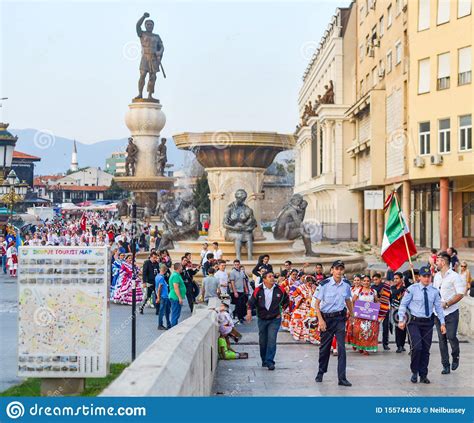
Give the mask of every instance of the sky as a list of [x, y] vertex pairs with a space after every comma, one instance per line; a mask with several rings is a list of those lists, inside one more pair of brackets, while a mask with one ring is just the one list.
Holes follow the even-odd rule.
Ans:
[[108, 1], [26, 1], [0, 0], [0, 97], [8, 97], [0, 111], [0, 121], [9, 122], [12, 128], [33, 128], [87, 143], [129, 136], [123, 117], [131, 100], [137, 94], [140, 54], [139, 40], [135, 31], [136, 21], [147, 11], [155, 22], [154, 32], [159, 34], [165, 46], [163, 62], [167, 78], [158, 73], [156, 93], [168, 120], [161, 136], [167, 136], [186, 131], [252, 130], [292, 133], [298, 121], [297, 100], [303, 73], [336, 8], [347, 6], [350, 1], [279, 1], [271, 0], [249, 1]]

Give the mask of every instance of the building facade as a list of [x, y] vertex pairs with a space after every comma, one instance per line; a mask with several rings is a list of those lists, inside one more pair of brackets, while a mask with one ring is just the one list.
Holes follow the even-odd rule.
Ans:
[[56, 183], [60, 185], [91, 186], [110, 186], [112, 182], [113, 176], [107, 172], [103, 171], [99, 168], [89, 167], [82, 170], [68, 174], [62, 178], [58, 179]]
[[411, 228], [417, 245], [444, 249], [451, 245], [458, 247], [474, 247], [474, 156], [472, 146], [472, 119], [474, 99], [474, 86], [472, 80], [472, 55], [473, 35], [472, 0], [418, 0], [409, 4], [412, 9], [409, 14], [410, 56], [409, 104], [410, 110], [408, 134], [409, 176], [411, 187]]
[[113, 152], [110, 157], [106, 159], [105, 167], [105, 171], [115, 176], [125, 176], [126, 172], [125, 165], [127, 154], [126, 152]]
[[295, 192], [303, 195], [308, 204], [305, 220], [312, 222], [320, 228], [320, 234], [316, 238], [339, 240], [357, 238], [357, 209], [353, 207], [357, 199], [356, 195], [347, 189], [351, 174], [349, 157], [344, 153], [351, 140], [351, 125], [345, 111], [354, 100], [355, 48], [356, 14], [353, 5], [348, 8], [338, 8], [325, 33], [303, 76], [303, 85], [299, 93], [298, 103], [301, 121], [296, 130], [297, 143], [295, 149]]

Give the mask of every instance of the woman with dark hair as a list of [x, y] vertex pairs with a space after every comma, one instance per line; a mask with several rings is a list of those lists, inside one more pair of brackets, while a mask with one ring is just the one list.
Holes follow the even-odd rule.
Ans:
[[273, 268], [271, 264], [269, 264], [269, 261], [270, 257], [267, 253], [263, 255], [259, 256], [258, 261], [256, 265], [252, 271], [252, 274], [257, 277], [260, 277], [262, 269], [263, 269], [264, 273], [271, 272], [273, 272]]

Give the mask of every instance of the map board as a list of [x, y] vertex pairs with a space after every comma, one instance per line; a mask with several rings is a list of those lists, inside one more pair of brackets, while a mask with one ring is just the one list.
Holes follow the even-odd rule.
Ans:
[[66, 378], [105, 377], [109, 372], [109, 316], [108, 293], [110, 277], [109, 254], [108, 247], [92, 247], [27, 246], [19, 248], [18, 277], [19, 320], [18, 333], [18, 377]]

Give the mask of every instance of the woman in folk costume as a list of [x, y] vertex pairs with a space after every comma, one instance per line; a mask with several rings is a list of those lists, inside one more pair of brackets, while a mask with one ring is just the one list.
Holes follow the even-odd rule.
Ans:
[[318, 344], [320, 340], [320, 336], [315, 319], [311, 317], [311, 303], [313, 295], [316, 289], [316, 279], [311, 275], [304, 275], [302, 278], [302, 283], [298, 285], [292, 294], [292, 299], [294, 304], [294, 308], [289, 326], [290, 332], [294, 339], [299, 341], [310, 342], [314, 344]]
[[7, 260], [7, 265], [11, 277], [16, 277], [17, 270], [18, 266], [18, 262], [17, 249], [15, 245], [15, 241], [10, 241], [9, 245], [6, 252]]
[[[123, 261], [120, 269], [118, 281], [116, 290], [114, 296], [114, 301], [123, 304], [132, 305], [132, 278], [133, 274], [132, 261], [132, 256], [127, 254], [125, 261]], [[137, 277], [136, 282], [136, 303], [142, 302], [143, 299], [142, 284], [141, 280]], [[135, 266], [135, 270], [137, 275], [138, 276], [138, 268], [139, 267]]]
[[[359, 274], [355, 274], [353, 278], [353, 280], [351, 288], [351, 295], [352, 301], [354, 301], [354, 297], [359, 291], [361, 287], [361, 275]], [[352, 344], [352, 333], [354, 320], [352, 316], [347, 319], [346, 324], [346, 337], [345, 342], [348, 344]], [[356, 347], [351, 347], [356, 351]]]
[[292, 269], [289, 274], [288, 278], [280, 284], [281, 288], [285, 290], [285, 291], [289, 297], [290, 301], [288, 307], [283, 311], [282, 316], [282, 321], [281, 326], [282, 330], [289, 331], [289, 327], [291, 319], [291, 315], [294, 307], [294, 303], [292, 299], [292, 294], [300, 282], [298, 278], [298, 269]]
[[112, 264], [112, 272], [111, 270], [112, 275], [110, 293], [110, 299], [113, 300], [117, 289], [120, 285], [118, 282], [119, 282], [120, 271], [122, 264], [123, 263], [125, 259], [125, 255], [124, 253], [120, 253], [116, 250]]
[[[369, 351], [376, 352], [378, 348], [379, 320], [370, 320], [362, 319], [358, 317], [353, 317], [352, 346], [359, 350], [359, 352], [365, 355], [369, 355]], [[370, 277], [364, 275], [362, 278], [362, 286], [353, 298], [354, 304], [356, 300], [372, 302], [378, 302], [378, 299], [376, 291], [370, 287], [371, 282]]]

